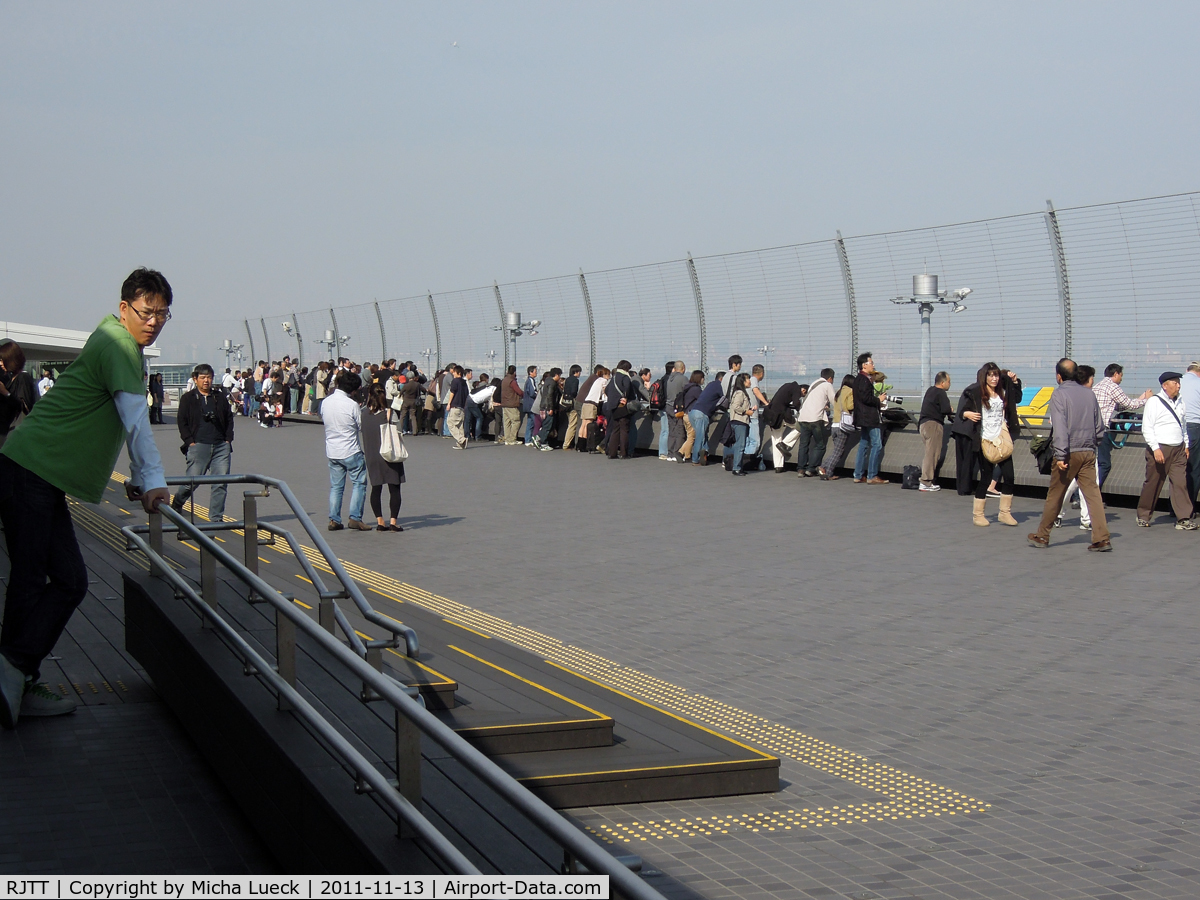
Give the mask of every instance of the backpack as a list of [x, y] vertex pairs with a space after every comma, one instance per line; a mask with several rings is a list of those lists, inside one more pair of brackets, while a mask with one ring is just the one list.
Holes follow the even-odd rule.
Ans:
[[666, 376], [664, 376], [652, 384], [649, 391], [650, 396], [649, 403], [649, 408], [653, 410], [664, 410], [666, 406], [665, 394], [666, 388], [665, 382]]
[[921, 469], [917, 466], [913, 465], [905, 465], [902, 471], [902, 489], [913, 490], [919, 490]]

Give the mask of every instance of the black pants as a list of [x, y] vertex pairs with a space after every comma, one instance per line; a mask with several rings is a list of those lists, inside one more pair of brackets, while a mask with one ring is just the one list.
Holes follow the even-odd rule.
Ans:
[[994, 473], [994, 469], [999, 469], [1000, 477], [996, 479], [998, 488], [1001, 494], [1010, 495], [1014, 494], [1015, 474], [1013, 460], [1011, 455], [1000, 463], [994, 464], [986, 459], [980, 450], [976, 455], [975, 465], [979, 467], [980, 477], [974, 495], [976, 499], [985, 499], [990, 481], [990, 476]]
[[620, 456], [629, 457], [629, 448], [630, 416], [626, 415], [620, 418], [609, 418], [609, 431], [607, 441], [607, 454], [610, 459], [614, 459]]
[[[402, 500], [401, 493], [401, 485], [388, 483], [390, 519], [395, 519], [400, 509]], [[382, 518], [382, 509], [381, 502], [383, 485], [377, 484], [371, 486], [369, 500], [372, 512], [376, 519]]]
[[978, 468], [978, 459], [983, 458], [972, 448], [972, 437], [956, 434], [954, 435], [956, 450], [956, 485], [957, 493], [961, 496], [966, 496], [973, 493], [973, 486]]
[[[811, 474], [815, 474], [824, 456], [830, 432], [828, 424], [822, 422], [802, 422], [798, 426], [799, 436], [797, 451], [797, 462], [798, 472], [807, 471]], [[782, 467], [783, 462], [776, 462], [776, 467]]]
[[149, 420], [151, 424], [164, 424], [162, 415], [163, 409], [162, 405], [156, 404], [151, 406], [149, 412]]
[[74, 531], [64, 492], [8, 458], [0, 456], [0, 519], [3, 523], [11, 565], [0, 642], [0, 651], [16, 668], [36, 679], [43, 659], [51, 652], [75, 609], [86, 595], [88, 583], [87, 571]]

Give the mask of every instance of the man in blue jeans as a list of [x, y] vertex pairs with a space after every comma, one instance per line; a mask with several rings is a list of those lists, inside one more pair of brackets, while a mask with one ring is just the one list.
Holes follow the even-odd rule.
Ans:
[[331, 482], [328, 531], [343, 530], [341, 511], [347, 474], [352, 482], [349, 525], [352, 530], [370, 531], [371, 527], [363, 523], [362, 519], [366, 496], [366, 466], [361, 444], [361, 409], [352, 396], [361, 386], [361, 378], [353, 372], [345, 371], [338, 378], [336, 390], [322, 402], [321, 414], [325, 430], [326, 450]]
[[721, 377], [726, 373], [718, 373], [717, 377], [705, 387], [688, 412], [688, 416], [695, 433], [692, 452], [692, 464], [700, 466], [707, 465], [708, 431], [712, 418], [723, 395]]
[[870, 352], [858, 355], [857, 362], [859, 370], [853, 385], [854, 405], [854, 425], [862, 430], [854, 472], [854, 482], [876, 485], [885, 485], [890, 483], [878, 475], [882, 456], [881, 401], [875, 392], [874, 381], [875, 368]]

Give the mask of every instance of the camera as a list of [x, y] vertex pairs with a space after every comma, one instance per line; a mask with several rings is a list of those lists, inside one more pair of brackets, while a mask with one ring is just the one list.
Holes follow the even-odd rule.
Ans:
[[203, 421], [210, 423], [215, 421], [215, 411], [206, 411], [203, 416]]

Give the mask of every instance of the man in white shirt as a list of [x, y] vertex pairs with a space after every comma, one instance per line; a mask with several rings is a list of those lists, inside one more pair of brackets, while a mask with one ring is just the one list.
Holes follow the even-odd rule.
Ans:
[[797, 416], [799, 443], [797, 451], [798, 477], [817, 477], [831, 430], [830, 415], [836, 400], [832, 382], [836, 374], [832, 368], [826, 368], [821, 371], [821, 378], [812, 384]]
[[337, 389], [322, 402], [321, 414], [325, 429], [326, 451], [330, 474], [329, 520], [328, 531], [343, 530], [341, 513], [346, 477], [350, 477], [352, 484], [349, 525], [352, 530], [370, 531], [371, 527], [363, 523], [362, 519], [366, 496], [366, 465], [361, 443], [361, 408], [351, 396], [361, 385], [360, 376], [343, 370], [338, 379]]
[[221, 385], [227, 392], [231, 392], [236, 384], [236, 380], [228, 367], [223, 374]]
[[37, 382], [38, 398], [45, 396], [46, 392], [52, 387], [54, 383], [49, 370], [43, 369], [43, 377]]
[[1146, 456], [1146, 479], [1140, 495], [1137, 511], [1137, 525], [1150, 528], [1150, 519], [1164, 482], [1169, 479], [1171, 504], [1176, 517], [1176, 530], [1194, 531], [1200, 528], [1192, 519], [1193, 502], [1187, 493], [1186, 473], [1189, 454], [1188, 434], [1184, 426], [1186, 409], [1180, 393], [1182, 374], [1169, 371], [1163, 373], [1159, 379], [1162, 390], [1147, 402], [1143, 410], [1142, 431], [1147, 445]]

